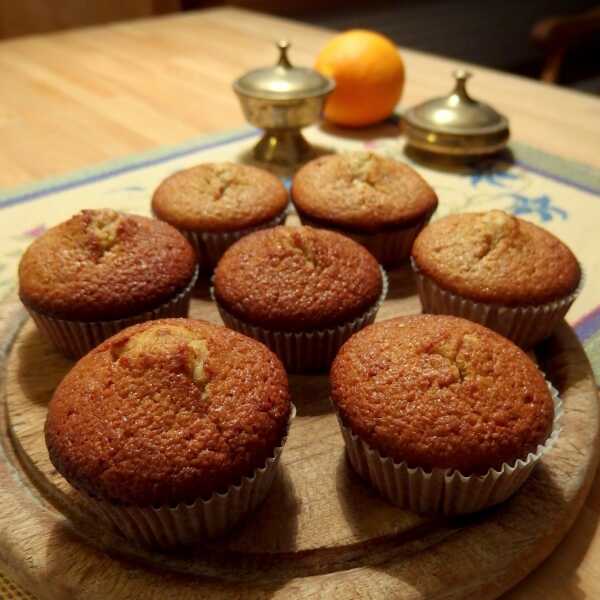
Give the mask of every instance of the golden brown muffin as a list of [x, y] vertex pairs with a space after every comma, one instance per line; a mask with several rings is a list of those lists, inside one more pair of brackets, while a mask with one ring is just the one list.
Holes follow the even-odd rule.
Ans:
[[418, 315], [383, 321], [362, 330], [347, 341], [338, 354], [331, 369], [332, 399], [344, 423], [358, 436], [384, 456], [427, 470], [438, 468], [456, 469], [465, 475], [478, 474], [525, 457], [546, 441], [551, 432], [554, 414], [552, 397], [541, 373], [523, 351], [501, 336], [477, 324], [451, 316]]
[[152, 199], [152, 210], [156, 216], [181, 230], [195, 232], [227, 232], [254, 227], [266, 223], [281, 214], [288, 204], [288, 192], [278, 178], [266, 171], [250, 166], [227, 163], [207, 163], [177, 172], [164, 180], [156, 190]]
[[147, 506], [173, 505], [209, 497], [215, 492], [224, 490], [263, 465], [285, 434], [290, 408], [286, 374], [277, 358], [264, 346], [233, 331], [206, 322], [181, 319], [164, 319], [130, 327], [100, 345], [78, 362], [62, 381], [50, 402], [45, 431], [49, 455], [57, 470], [73, 485], [97, 498], [124, 505]]
[[581, 279], [581, 271], [577, 260], [568, 247], [551, 233], [533, 224], [498, 210], [482, 213], [468, 213], [452, 215], [428, 225], [418, 236], [413, 246], [412, 257], [418, 270], [444, 289], [474, 301], [508, 306], [535, 305], [561, 299], [575, 291]]
[[108, 209], [85, 210], [49, 230], [31, 244], [21, 259], [19, 267], [19, 296], [27, 307], [49, 316], [72, 321], [100, 321], [126, 318], [154, 308], [171, 299], [188, 286], [194, 277], [196, 266], [195, 254], [189, 242], [175, 229], [167, 224], [141, 216], [124, 214]]
[[335, 232], [304, 227], [286, 227], [282, 226], [250, 234], [234, 244], [224, 255], [218, 264], [214, 276], [214, 291], [217, 302], [238, 319], [269, 329], [293, 332], [329, 328], [356, 318], [376, 303], [382, 292], [382, 276], [378, 263], [365, 249], [350, 239]]
[[293, 179], [292, 199], [300, 217], [308, 217], [312, 222], [324, 226], [357, 233], [373, 233], [391, 229], [404, 228], [426, 222], [437, 207], [437, 197], [434, 191], [418, 173], [406, 164], [368, 152], [357, 151], [320, 157], [309, 162], [297, 172]]

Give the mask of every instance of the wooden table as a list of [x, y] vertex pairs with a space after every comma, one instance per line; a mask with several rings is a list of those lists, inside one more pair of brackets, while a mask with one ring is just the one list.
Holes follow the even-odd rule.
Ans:
[[[243, 117], [230, 87], [232, 79], [249, 68], [274, 62], [273, 40], [284, 36], [292, 42], [292, 60], [309, 64], [331, 33], [313, 27], [233, 9], [215, 10], [0, 42], [0, 132], [2, 143], [0, 158], [0, 187], [13, 186], [162, 145], [177, 143], [197, 135], [243, 125]], [[471, 87], [474, 96], [487, 98], [510, 117], [514, 138], [550, 152], [600, 167], [600, 99], [477, 67], [471, 67], [475, 75]], [[576, 599], [600, 597], [600, 533], [596, 534], [600, 512], [600, 480], [598, 478], [575, 526], [550, 559], [509, 594], [510, 598]], [[451, 88], [450, 73], [459, 63], [403, 49], [408, 78], [402, 105], [407, 106]]]

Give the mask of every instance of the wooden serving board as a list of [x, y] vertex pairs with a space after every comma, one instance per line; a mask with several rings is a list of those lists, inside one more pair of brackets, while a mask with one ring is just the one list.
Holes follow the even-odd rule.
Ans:
[[[561, 436], [520, 492], [504, 505], [473, 516], [450, 519], [420, 517], [387, 504], [357, 478], [346, 463], [341, 435], [328, 400], [327, 376], [293, 376], [289, 379], [298, 413], [282, 456], [282, 469], [265, 503], [241, 526], [219, 541], [173, 554], [153, 553], [135, 548], [100, 526], [49, 462], [43, 437], [46, 407], [54, 389], [73, 363], [55, 353], [16, 304], [4, 309], [5, 344], [1, 418], [3, 431], [0, 461], [0, 556], [12, 567], [15, 578], [41, 599], [73, 599], [246, 598], [290, 597], [297, 598], [495, 598], [516, 583], [547, 557], [570, 527], [583, 502], [595, 472], [599, 455], [599, 419], [598, 400], [590, 365], [573, 331], [565, 322], [554, 337], [537, 348], [536, 359], [563, 397], [565, 407]], [[390, 292], [378, 319], [420, 311], [409, 269], [400, 269], [390, 273]], [[205, 288], [193, 300], [191, 316], [221, 322]]]

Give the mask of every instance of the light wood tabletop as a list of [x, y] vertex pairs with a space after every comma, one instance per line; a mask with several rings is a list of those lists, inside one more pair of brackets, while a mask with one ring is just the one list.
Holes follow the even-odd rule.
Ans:
[[[331, 32], [289, 21], [229, 8], [225, 8], [4, 41], [0, 43], [0, 132], [3, 150], [0, 154], [0, 187], [7, 188], [164, 145], [175, 144], [203, 134], [243, 126], [244, 119], [231, 87], [232, 80], [249, 68], [272, 64], [275, 58], [274, 39], [285, 37], [292, 43], [291, 57], [297, 64], [311, 64]], [[600, 167], [600, 98], [474, 66], [469, 67], [475, 75], [471, 83], [472, 95], [488, 100], [509, 116], [514, 139], [560, 156]], [[576, 599], [600, 597], [600, 479], [597, 479], [574, 527], [550, 558], [507, 595], [512, 599]], [[401, 108], [447, 91], [452, 86], [451, 71], [463, 63], [402, 49], [408, 75]]]

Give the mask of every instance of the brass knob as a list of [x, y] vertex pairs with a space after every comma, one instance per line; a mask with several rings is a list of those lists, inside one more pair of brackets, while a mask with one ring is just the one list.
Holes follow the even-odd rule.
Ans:
[[460, 101], [474, 102], [474, 101], [467, 92], [466, 85], [467, 80], [472, 77], [472, 73], [467, 70], [463, 69], [456, 69], [453, 73], [455, 80], [455, 86], [452, 92], [452, 96], [457, 96]]
[[292, 68], [291, 64], [288, 57], [288, 51], [291, 45], [287, 40], [280, 40], [276, 44], [280, 52], [279, 60], [277, 65], [286, 68]]

